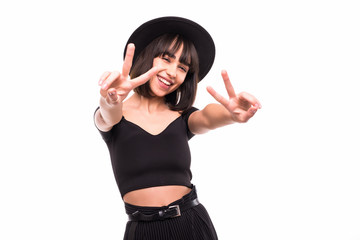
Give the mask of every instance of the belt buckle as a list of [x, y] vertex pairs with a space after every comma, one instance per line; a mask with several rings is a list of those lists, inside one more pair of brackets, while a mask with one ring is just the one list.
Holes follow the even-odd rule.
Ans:
[[165, 212], [170, 211], [173, 209], [176, 209], [176, 215], [170, 217], [173, 218], [181, 216], [181, 213], [179, 205], [171, 205], [173, 206], [169, 206], [167, 210], [165, 210]]

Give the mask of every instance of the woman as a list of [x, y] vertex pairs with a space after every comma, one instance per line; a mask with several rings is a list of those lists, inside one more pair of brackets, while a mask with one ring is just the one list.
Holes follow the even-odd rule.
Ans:
[[[187, 19], [175, 17], [165, 17], [152, 20], [143, 24], [133, 33], [128, 41], [122, 72], [105, 72], [100, 79], [99, 84], [101, 88], [100, 106], [95, 113], [95, 123], [108, 147], [116, 180], [123, 199], [129, 219], [126, 228], [124, 239], [217, 239], [217, 235], [207, 212], [197, 199], [196, 191], [191, 182], [189, 139], [197, 134], [201, 134], [216, 128], [237, 122], [241, 123], [249, 120], [261, 106], [258, 100], [248, 93], [236, 94], [225, 70], [221, 73], [229, 96], [227, 100], [210, 87], [206, 90], [221, 104], [210, 104], [200, 111], [193, 107], [198, 82], [204, 78], [213, 64], [215, 53], [215, 47], [211, 36], [198, 24]], [[135, 94], [128, 96], [133, 89]]]

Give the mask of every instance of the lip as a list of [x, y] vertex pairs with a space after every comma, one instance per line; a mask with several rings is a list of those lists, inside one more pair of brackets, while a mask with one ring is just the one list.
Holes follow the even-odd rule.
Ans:
[[[172, 86], [174, 83], [175, 82], [167, 78], [160, 75], [157, 75], [158, 80], [160, 85], [164, 88], [168, 88]], [[171, 84], [169, 85], [168, 85], [165, 83], [161, 81], [161, 79], [169, 83]]]
[[157, 75], [159, 79], [160, 78], [161, 78], [169, 82], [169, 84], [170, 82], [172, 86], [174, 83], [174, 81], [166, 77], [160, 76], [162, 75]]

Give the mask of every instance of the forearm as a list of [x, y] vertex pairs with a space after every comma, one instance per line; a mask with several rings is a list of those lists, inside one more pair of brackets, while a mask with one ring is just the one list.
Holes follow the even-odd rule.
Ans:
[[98, 111], [95, 116], [95, 120], [97, 125], [100, 130], [107, 131], [109, 130], [122, 119], [122, 108], [123, 104], [122, 102], [118, 102], [114, 104], [109, 104], [104, 97], [100, 97], [100, 107]]
[[222, 105], [220, 104], [211, 103], [213, 104], [208, 104], [202, 111], [202, 112], [206, 126], [209, 130], [211, 130], [231, 124], [236, 122], [232, 119], [230, 112]]
[[227, 109], [223, 106], [219, 104], [213, 104], [208, 105], [200, 111], [195, 112], [190, 116], [189, 123], [190, 130], [195, 134], [202, 134], [214, 129], [222, 127], [231, 124], [235, 122], [231, 117], [231, 115]]

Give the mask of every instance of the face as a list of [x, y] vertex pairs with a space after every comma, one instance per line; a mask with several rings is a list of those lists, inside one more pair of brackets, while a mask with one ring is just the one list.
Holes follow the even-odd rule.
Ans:
[[153, 66], [157, 66], [160, 70], [157, 75], [153, 76], [150, 80], [150, 86], [151, 90], [155, 96], [162, 97], [176, 90], [184, 81], [186, 76], [189, 69], [188, 65], [179, 61], [182, 51], [183, 47], [181, 46], [177, 52], [173, 55], [165, 54], [165, 55], [154, 58], [153, 62]]

